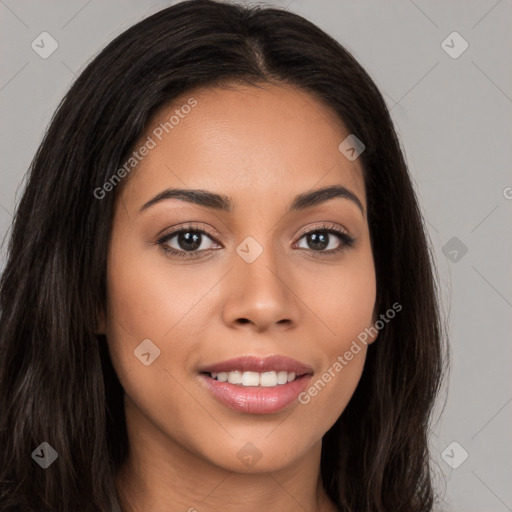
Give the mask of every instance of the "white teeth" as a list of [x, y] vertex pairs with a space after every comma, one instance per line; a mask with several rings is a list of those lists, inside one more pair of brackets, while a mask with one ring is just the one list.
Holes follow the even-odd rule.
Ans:
[[242, 376], [241, 383], [244, 386], [258, 386], [260, 382], [260, 374], [256, 372], [243, 372]]
[[283, 385], [296, 379], [296, 372], [278, 371], [270, 371], [261, 373], [248, 371], [244, 372], [238, 371], [233, 371], [231, 372], [214, 372], [210, 374], [212, 378], [220, 382], [227, 382], [244, 386], [251, 386], [274, 387], [278, 385]]
[[284, 371], [279, 371], [277, 374], [277, 383], [280, 384], [286, 384], [287, 382], [288, 376], [288, 372]]
[[238, 371], [228, 372], [228, 382], [232, 384], [238, 384], [242, 383], [242, 376], [241, 372]]
[[260, 379], [260, 386], [268, 387], [272, 387], [277, 385], [277, 375], [275, 371], [271, 371], [269, 372], [265, 372], [261, 374]]

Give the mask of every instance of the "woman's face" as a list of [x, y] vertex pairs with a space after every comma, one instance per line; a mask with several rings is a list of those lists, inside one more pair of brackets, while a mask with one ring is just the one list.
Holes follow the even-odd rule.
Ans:
[[[114, 366], [124, 388], [127, 425], [131, 442], [166, 460], [183, 453], [235, 472], [269, 471], [287, 467], [319, 447], [322, 437], [344, 410], [361, 378], [367, 347], [356, 338], [372, 325], [376, 293], [376, 282], [366, 212], [365, 189], [360, 159], [349, 159], [337, 147], [350, 134], [329, 109], [303, 90], [266, 84], [264, 89], [247, 86], [196, 90], [158, 113], [137, 148], [146, 144], [148, 151], [139, 151], [140, 161], [129, 176], [116, 203], [108, 259], [108, 306], [104, 326]], [[218, 194], [231, 203], [231, 208], [220, 208], [222, 201], [210, 198], [202, 206], [181, 195], [150, 202], [168, 189], [204, 190], [198, 197], [207, 200], [206, 194]], [[349, 193], [295, 200], [325, 187], [344, 187]]]

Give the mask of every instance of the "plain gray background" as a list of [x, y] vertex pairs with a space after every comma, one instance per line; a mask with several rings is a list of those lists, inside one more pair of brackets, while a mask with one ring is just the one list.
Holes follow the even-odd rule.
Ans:
[[[443, 308], [449, 321], [452, 356], [452, 369], [439, 402], [439, 413], [446, 399], [445, 409], [431, 436], [432, 452], [440, 477], [438, 488], [445, 501], [441, 510], [463, 512], [512, 512], [512, 429], [511, 328], [512, 308], [511, 263], [512, 155], [512, 0], [453, 1], [371, 0], [275, 0], [264, 5], [285, 7], [311, 20], [343, 44], [369, 72], [386, 99], [399, 134], [428, 227], [442, 283]], [[21, 182], [54, 111], [77, 74], [112, 39], [140, 19], [177, 2], [158, 0], [69, 0], [0, 0], [0, 111], [1, 121], [0, 216], [0, 237], [5, 238], [0, 255], [0, 271], [4, 264], [8, 230], [23, 187]], [[44, 60], [30, 45], [41, 40], [41, 32], [47, 32], [59, 43], [55, 52]]]

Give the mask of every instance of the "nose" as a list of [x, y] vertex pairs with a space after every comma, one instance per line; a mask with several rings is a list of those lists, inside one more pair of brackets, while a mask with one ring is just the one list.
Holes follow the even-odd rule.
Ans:
[[295, 286], [293, 273], [290, 268], [285, 269], [286, 262], [278, 262], [272, 250], [265, 248], [258, 258], [250, 264], [237, 254], [234, 257], [234, 268], [229, 272], [224, 281], [223, 321], [231, 327], [242, 328], [258, 332], [271, 329], [286, 330], [290, 329], [297, 325], [300, 301], [294, 290]]

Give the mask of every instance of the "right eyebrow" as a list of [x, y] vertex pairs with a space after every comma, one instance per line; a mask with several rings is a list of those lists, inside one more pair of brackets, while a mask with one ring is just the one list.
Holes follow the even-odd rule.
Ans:
[[232, 200], [227, 196], [200, 189], [182, 189], [170, 188], [163, 191], [147, 202], [140, 208], [141, 212], [147, 209], [155, 204], [164, 200], [176, 198], [183, 201], [199, 205], [205, 207], [228, 212], [233, 210], [234, 204]]

